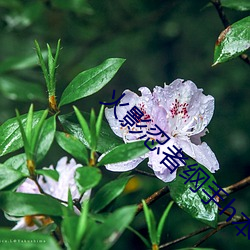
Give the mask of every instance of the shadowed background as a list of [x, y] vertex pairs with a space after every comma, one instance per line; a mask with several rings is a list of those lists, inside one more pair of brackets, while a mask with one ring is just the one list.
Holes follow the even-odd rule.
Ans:
[[[225, 187], [240, 180], [249, 175], [249, 140], [250, 136], [249, 127], [249, 96], [250, 92], [249, 79], [249, 66], [237, 58], [227, 63], [212, 68], [214, 44], [223, 27], [214, 7], [203, 8], [209, 1], [190, 1], [118, 0], [114, 1], [82, 0], [26, 1], [14, 0], [8, 1], [0, 0], [0, 27], [1, 31], [0, 42], [0, 124], [15, 115], [15, 108], [26, 114], [31, 101], [35, 104], [35, 110], [46, 108], [46, 92], [43, 76], [39, 67], [26, 67], [27, 61], [20, 70], [10, 68], [5, 61], [35, 56], [34, 43], [35, 38], [44, 50], [48, 42], [54, 49], [58, 39], [62, 39], [62, 48], [59, 58], [59, 67], [57, 73], [57, 93], [58, 99], [67, 85], [78, 73], [99, 64], [107, 58], [116, 57], [126, 58], [125, 63], [111, 82], [96, 94], [75, 103], [80, 109], [89, 112], [92, 106], [96, 111], [100, 109], [99, 101], [111, 101], [113, 89], [115, 89], [117, 98], [126, 88], [137, 92], [139, 87], [146, 86], [152, 90], [154, 86], [168, 84], [177, 78], [189, 79], [196, 83], [197, 87], [204, 89], [204, 93], [215, 97], [215, 112], [212, 120], [208, 127], [210, 133], [203, 138], [215, 153], [220, 164], [220, 170], [214, 175], [220, 186]], [[174, 205], [166, 224], [162, 242], [167, 242], [205, 226], [195, 220]], [[236, 236], [237, 230], [232, 226], [223, 230], [202, 245], [204, 247], [212, 247], [218, 249], [245, 249], [250, 243], [244, 235]], [[139, 202], [163, 186], [163, 182], [147, 177], [139, 177], [134, 189], [123, 196], [119, 205]], [[227, 199], [226, 204], [233, 198], [237, 198], [234, 205], [239, 215], [241, 211], [249, 215], [249, 193], [247, 188], [232, 195]], [[138, 238], [126, 232], [112, 249], [145, 249]], [[50, 151], [40, 167], [56, 163], [60, 157], [66, 154], [54, 143]], [[170, 200], [169, 195], [158, 200], [152, 207], [158, 218]], [[226, 12], [232, 23], [250, 14], [248, 12], [238, 12], [226, 9]], [[147, 234], [143, 217], [141, 213], [135, 220], [134, 226], [143, 233]], [[22, 87], [27, 90], [26, 83], [40, 86], [44, 92], [35, 90], [22, 95]], [[193, 245], [201, 236], [195, 238], [168, 249], [174, 249]], [[104, 171], [107, 179], [115, 178], [117, 174]], [[72, 106], [62, 107], [62, 113], [73, 111]], [[1, 216], [1, 225], [12, 226]], [[148, 171], [145, 161], [141, 168]], [[14, 85], [13, 90], [9, 89], [10, 82]], [[226, 220], [223, 214], [218, 220]], [[15, 84], [20, 89], [18, 93]]]

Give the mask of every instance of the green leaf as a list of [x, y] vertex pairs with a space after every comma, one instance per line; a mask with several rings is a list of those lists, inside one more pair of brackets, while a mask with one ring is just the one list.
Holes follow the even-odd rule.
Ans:
[[62, 106], [93, 94], [97, 92], [107, 84], [114, 76], [125, 60], [120, 58], [112, 58], [106, 60], [98, 66], [82, 72], [75, 77], [69, 84], [63, 92], [59, 106]]
[[110, 214], [103, 224], [93, 227], [88, 236], [86, 240], [86, 243], [83, 248], [84, 250], [95, 249], [100, 249], [105, 250], [110, 248], [117, 240], [123, 232], [128, 225], [130, 224], [134, 217], [137, 207], [135, 206], [128, 206], [116, 210], [114, 213]]
[[49, 177], [54, 180], [57, 181], [58, 181], [59, 177], [59, 173], [55, 170], [49, 169], [38, 169], [40, 170], [36, 170], [36, 172], [37, 174]]
[[67, 247], [67, 249], [77, 250], [81, 244], [82, 239], [85, 233], [87, 228], [88, 208], [88, 201], [85, 201], [83, 204], [82, 212], [80, 216], [81, 217], [75, 216], [65, 217], [65, 218], [62, 223], [62, 230], [64, 241]]
[[[111, 129], [109, 125], [108, 125], [106, 121], [102, 121], [102, 125], [101, 127], [99, 139], [97, 145], [97, 152], [103, 153], [108, 151], [115, 147], [124, 143], [121, 138], [117, 137]], [[73, 135], [81, 141], [86, 147], [90, 148], [90, 147], [83, 133], [81, 128], [78, 123], [76, 117], [75, 119], [74, 113], [73, 113], [65, 115], [59, 116], [59, 119], [63, 126], [69, 133]], [[85, 113], [84, 114], [85, 117], [89, 118], [89, 114]]]
[[37, 161], [39, 162], [45, 157], [51, 146], [53, 142], [55, 136], [56, 126], [56, 117], [54, 116], [44, 121], [44, 122], [41, 133], [39, 139], [37, 151]]
[[88, 223], [87, 224], [88, 220], [89, 205], [89, 201], [87, 200], [85, 200], [83, 204], [82, 211], [82, 212], [79, 219], [77, 226], [76, 239], [77, 244], [77, 248], [78, 250], [80, 245], [82, 240], [84, 235], [85, 235]]
[[103, 118], [104, 108], [106, 106], [102, 105], [100, 109], [100, 110], [96, 123], [96, 136], [97, 140], [99, 139], [100, 131], [101, 131], [102, 121]]
[[100, 181], [102, 177], [100, 169], [93, 167], [81, 167], [76, 170], [75, 178], [78, 189], [81, 194], [82, 194], [89, 189], [95, 187]]
[[96, 116], [94, 110], [95, 109], [91, 109], [90, 118], [90, 127], [91, 143], [91, 149], [95, 151], [96, 149], [96, 142], [97, 144], [96, 137]]
[[120, 178], [110, 182], [105, 185], [97, 192], [92, 201], [91, 206], [94, 212], [98, 212], [100, 211], [108, 205], [116, 198], [122, 193], [128, 181], [132, 176], [130, 176], [126, 177]]
[[86, 148], [84, 144], [75, 137], [67, 133], [61, 132], [56, 132], [56, 139], [61, 148], [63, 149], [70, 154], [76, 159], [83, 164], [88, 164], [88, 153]]
[[158, 225], [157, 232], [157, 244], [160, 244], [160, 240], [161, 238], [162, 232], [166, 219], [168, 216], [170, 210], [174, 202], [172, 200], [168, 205], [163, 214]]
[[231, 59], [236, 57], [241, 54], [245, 51], [250, 47], [250, 16], [244, 18], [228, 27], [223, 31], [222, 32], [219, 36], [215, 46], [214, 57], [214, 62], [213, 66], [219, 63], [225, 62]]
[[[219, 189], [212, 183], [212, 181], [216, 182], [214, 177], [206, 168], [199, 164], [193, 168], [197, 169], [200, 167], [208, 174], [210, 178], [208, 180], [197, 192], [193, 192], [189, 189], [191, 188], [194, 190], [196, 189], [195, 182], [189, 182], [185, 185], [185, 179], [184, 179], [178, 175], [181, 174], [187, 176], [182, 172], [190, 169], [186, 166], [178, 169], [178, 173], [176, 179], [168, 184], [169, 186], [171, 196], [178, 206], [188, 213], [193, 217], [202, 222], [210, 226], [215, 227], [217, 226], [218, 209], [217, 205], [213, 202], [209, 202], [206, 206], [201, 200], [208, 201], [208, 196], [201, 190], [203, 189], [210, 195], [212, 195], [212, 190], [208, 186], [212, 186], [215, 190]], [[186, 160], [187, 165], [192, 165], [196, 163], [193, 159], [189, 158], [190, 159]], [[197, 176], [200, 172], [197, 174], [191, 179], [196, 181]], [[189, 172], [191, 175], [195, 172]], [[202, 181], [197, 184], [201, 185]], [[204, 176], [203, 172], [201, 175]]]
[[148, 229], [148, 231], [152, 245], [155, 244], [157, 244], [157, 240], [156, 227], [156, 223], [154, 215], [151, 209], [149, 209], [145, 201], [143, 200], [142, 199], [143, 208], [146, 221]]
[[248, 0], [236, 0], [238, 1], [232, 0], [221, 0], [221, 3], [223, 7], [225, 7], [233, 9], [240, 11], [246, 11], [250, 10], [250, 1]]
[[31, 101], [38, 101], [42, 102], [46, 100], [43, 89], [40, 85], [17, 79], [13, 77], [2, 76], [1, 78], [0, 76], [0, 93], [7, 98], [11, 100], [20, 101], [26, 101], [24, 102]]
[[59, 250], [61, 249], [53, 238], [49, 235], [44, 234], [35, 232], [17, 231], [12, 231], [5, 229], [1, 228], [0, 231], [1, 238], [0, 249], [5, 250], [3, 249], [20, 250], [20, 249], [25, 250], [35, 249], [38, 250]]
[[[31, 150], [34, 155], [36, 152], [36, 147], [37, 147], [39, 143], [39, 139], [41, 138], [41, 134], [44, 128], [43, 126], [45, 125], [45, 120], [48, 114], [48, 110], [44, 110], [44, 111], [41, 118], [38, 122], [37, 124], [32, 131], [33, 132], [31, 140]], [[49, 141], [49, 147], [51, 143]], [[52, 119], [54, 119], [53, 116]], [[54, 135], [53, 136], [54, 138]], [[42, 145], [43, 147], [43, 144]]]
[[24, 179], [26, 176], [19, 171], [13, 169], [5, 165], [0, 164], [0, 190], [1, 190], [10, 185], [16, 182], [17, 181]]
[[[22, 147], [23, 143], [21, 135], [19, 128], [19, 125], [16, 117], [8, 120], [0, 126], [0, 156], [2, 156], [6, 154], [14, 151]], [[43, 113], [43, 111], [37, 111], [39, 112], [34, 112], [33, 119], [33, 127], [37, 124]], [[25, 124], [27, 118], [27, 114], [20, 116], [23, 125], [24, 124]]]
[[72, 250], [77, 250], [77, 244], [76, 239], [77, 227], [79, 220], [78, 216], [72, 216], [68, 217], [65, 217], [62, 223], [62, 233], [65, 245], [66, 245], [67, 249]]
[[91, 146], [91, 135], [90, 130], [88, 124], [86, 120], [79, 110], [78, 109], [77, 107], [73, 106], [74, 109], [78, 120], [81, 126], [81, 128], [85, 138], [86, 138], [88, 145]]
[[17, 170], [27, 176], [29, 175], [29, 172], [27, 168], [26, 161], [27, 159], [25, 153], [21, 154], [14, 156], [10, 158], [4, 162], [4, 165], [9, 167], [9, 168]]
[[144, 141], [138, 141], [130, 143], [120, 145], [116, 147], [109, 152], [102, 158], [98, 164], [98, 166], [114, 163], [126, 161], [134, 159], [143, 155], [147, 153], [150, 150], [144, 145]]
[[56, 200], [48, 196], [35, 194], [18, 193], [12, 192], [1, 192], [0, 195], [0, 208], [5, 212], [12, 216], [38, 215], [41, 214], [55, 216], [62, 216], [63, 214], [63, 210], [67, 208], [66, 207]]

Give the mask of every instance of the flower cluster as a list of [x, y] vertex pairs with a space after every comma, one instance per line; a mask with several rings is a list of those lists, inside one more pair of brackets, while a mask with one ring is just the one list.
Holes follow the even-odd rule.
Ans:
[[[160, 163], [164, 157], [163, 152], [167, 147], [173, 147], [182, 148], [183, 152], [204, 166], [213, 173], [219, 169], [219, 164], [214, 154], [210, 148], [205, 142], [201, 142], [201, 137], [205, 135], [207, 130], [207, 126], [211, 120], [214, 110], [214, 98], [209, 95], [204, 95], [202, 89], [198, 89], [192, 81], [185, 81], [181, 79], [177, 79], [169, 85], [162, 87], [156, 86], [152, 93], [148, 88], [144, 87], [140, 88], [141, 96], [129, 90], [123, 92], [124, 96], [121, 100], [117, 112], [120, 117], [124, 117], [131, 107], [137, 106], [142, 111], [144, 115], [141, 120], [149, 120], [146, 127], [134, 126], [131, 128], [127, 126], [121, 126], [119, 119], [116, 119], [114, 114], [115, 108], [105, 108], [105, 115], [112, 129], [117, 136], [122, 137], [125, 143], [141, 140], [141, 134], [130, 133], [131, 130], [135, 131], [139, 130], [143, 132], [149, 131], [156, 123], [171, 139], [167, 143], [159, 146], [161, 148], [160, 152], [152, 151], [136, 159], [125, 162], [114, 164], [107, 164], [106, 168], [112, 171], [127, 171], [134, 168], [145, 159], [149, 157], [148, 165], [154, 172], [157, 177], [165, 182], [169, 182], [176, 178], [176, 171], [170, 175], [170, 170]], [[161, 135], [156, 138], [152, 138], [161, 141]], [[179, 166], [185, 166], [181, 162]], [[129, 102], [129, 106], [124, 105]]]
[[[46, 169], [54, 170], [58, 171], [59, 177], [57, 181], [49, 177], [45, 176], [41, 176], [37, 179], [40, 186], [45, 193], [54, 197], [58, 199], [66, 202], [68, 198], [68, 190], [70, 190], [73, 199], [79, 199], [80, 195], [79, 191], [78, 191], [74, 177], [76, 169], [82, 165], [76, 164], [75, 160], [71, 159], [68, 163], [67, 157], [64, 157], [59, 160], [55, 169], [52, 165], [48, 168], [43, 168]], [[48, 224], [52, 222], [50, 218], [43, 216], [25, 216], [19, 220], [16, 226], [11, 230], [22, 230], [33, 231], [37, 229], [39, 224], [41, 226]], [[28, 178], [15, 190], [22, 193], [41, 194], [36, 183], [32, 180]], [[82, 202], [90, 196], [90, 190], [84, 193], [81, 199], [80, 204]]]

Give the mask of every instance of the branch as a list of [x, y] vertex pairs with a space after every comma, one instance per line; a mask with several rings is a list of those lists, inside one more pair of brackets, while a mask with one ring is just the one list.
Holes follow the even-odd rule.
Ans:
[[[225, 191], [229, 194], [233, 193], [242, 189], [250, 185], [250, 176], [247, 177], [236, 183], [222, 189]], [[222, 197], [225, 196], [226, 196], [222, 191], [219, 193]]]
[[[196, 231], [184, 236], [179, 238], [167, 243], [160, 245], [159, 248], [164, 248], [175, 244], [185, 240], [199, 234], [211, 229], [213, 228], [209, 226], [202, 228]], [[224, 223], [225, 222], [222, 222], [218, 223], [218, 225], [220, 225]]]
[[[147, 198], [145, 200], [146, 204], [149, 205], [153, 203], [158, 199], [165, 195], [165, 194], [169, 193], [169, 189], [166, 185], [166, 187], [164, 187], [157, 191]], [[139, 205], [138, 203], [137, 210], [136, 214], [140, 213], [143, 209], [143, 205], [141, 202]]]
[[[226, 227], [230, 225], [234, 222], [247, 221], [247, 219], [246, 218], [242, 216], [237, 216], [237, 215], [233, 217], [229, 222], [225, 221], [218, 226], [217, 228], [210, 232], [206, 235], [193, 246], [193, 247], [197, 247], [198, 246], [204, 242], [213, 235], [221, 230]], [[229, 214], [231, 215], [229, 212], [227, 215]]]
[[[226, 15], [225, 14], [225, 13], [221, 4], [221, 1], [219, 0], [211, 0], [211, 2], [215, 7], [221, 20], [225, 29], [226, 28], [231, 25], [230, 24], [230, 23]], [[239, 57], [245, 62], [249, 65], [250, 65], [250, 60], [247, 54], [241, 54]]]

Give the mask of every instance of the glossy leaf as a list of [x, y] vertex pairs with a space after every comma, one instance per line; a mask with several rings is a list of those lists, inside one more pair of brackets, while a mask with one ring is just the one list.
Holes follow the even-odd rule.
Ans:
[[248, 0], [221, 0], [221, 3], [223, 7], [225, 7], [233, 9], [240, 11], [245, 11], [250, 10], [250, 1]]
[[122, 193], [128, 181], [131, 177], [132, 176], [130, 176], [126, 177], [120, 178], [110, 182], [105, 185], [99, 190], [98, 191], [94, 197], [91, 204], [91, 207], [94, 212], [98, 212], [104, 208], [108, 205], [116, 198]]
[[131, 222], [134, 218], [137, 207], [135, 206], [129, 206], [118, 209], [107, 217], [103, 224], [92, 227], [92, 229], [89, 234], [86, 240], [86, 243], [83, 248], [84, 250], [95, 249], [100, 249], [105, 250], [110, 248], [117, 240], [126, 228]]
[[32, 249], [41, 250], [59, 250], [61, 249], [56, 242], [53, 237], [47, 234], [39, 233], [35, 232], [17, 231], [11, 231], [6, 229], [0, 228], [1, 241], [0, 245], [0, 249], [23, 250], [28, 250]]
[[63, 214], [63, 210], [67, 208], [66, 207], [56, 200], [48, 196], [47, 196], [36, 194], [16, 193], [10, 192], [1, 192], [0, 195], [0, 208], [7, 213], [12, 216], [16, 216], [35, 215], [41, 214], [55, 216], [62, 216]]
[[[122, 139], [115, 135], [108, 124], [104, 121], [102, 121], [102, 125], [100, 131], [99, 139], [97, 145], [97, 152], [103, 153], [108, 151], [117, 146], [123, 144], [123, 143]], [[67, 114], [69, 115], [65, 115], [59, 116], [60, 123], [61, 122], [66, 130], [80, 140], [86, 147], [90, 148], [90, 147], [75, 116], [71, 114]], [[85, 113], [84, 112], [84, 116], [88, 119], [89, 119], [89, 114]]]
[[135, 142], [129, 143], [120, 145], [116, 147], [109, 152], [102, 158], [98, 164], [98, 166], [114, 163], [126, 161], [134, 159], [148, 153], [149, 149], [144, 145], [144, 141], [137, 141]]
[[[22, 147], [23, 143], [21, 135], [19, 128], [19, 125], [16, 117], [8, 120], [0, 126], [0, 156], [2, 156], [6, 154], [14, 151]], [[34, 112], [33, 121], [33, 127], [37, 124], [42, 115], [44, 111], [37, 111], [39, 112]], [[21, 120], [22, 120], [22, 124], [25, 124], [27, 116], [27, 114], [20, 116]]]
[[26, 101], [24, 102], [31, 101], [41, 101], [41, 102], [46, 100], [42, 86], [38, 84], [28, 82], [12, 77], [1, 76], [3, 77], [0, 77], [0, 93], [7, 98], [11, 100], [20, 101]]
[[125, 60], [120, 58], [112, 58], [106, 60], [98, 66], [82, 72], [75, 77], [69, 84], [63, 92], [59, 106], [61, 106], [75, 101], [93, 94], [95, 93], [105, 86], [114, 76]]
[[49, 150], [51, 145], [52, 145], [54, 139], [56, 128], [56, 123], [55, 116], [51, 117], [44, 122], [40, 137], [39, 136], [39, 140], [37, 152], [37, 160], [38, 162], [42, 160], [46, 155]]
[[82, 142], [72, 135], [62, 132], [56, 132], [56, 139], [61, 148], [63, 149], [70, 154], [76, 159], [83, 164], [88, 164], [88, 153], [86, 147]]
[[100, 181], [102, 177], [102, 175], [100, 169], [93, 167], [81, 167], [76, 170], [75, 178], [78, 189], [81, 194], [82, 194], [89, 189], [95, 187]]
[[[212, 186], [215, 190], [219, 189], [211, 182], [216, 181], [212, 174], [204, 167], [198, 163], [198, 166], [194, 166], [195, 169], [202, 168], [210, 177], [206, 183], [196, 192], [191, 191], [190, 188], [194, 190], [196, 189], [196, 182], [189, 182], [184, 184], [186, 180], [178, 175], [181, 174], [185, 177], [185, 173], [182, 171], [189, 170], [188, 165], [192, 165], [196, 163], [193, 159], [189, 158], [190, 159], [186, 160], [187, 166], [179, 168], [178, 171], [177, 176], [175, 180], [169, 183], [170, 194], [173, 199], [177, 204], [178, 206], [188, 213], [193, 217], [202, 222], [210, 226], [215, 227], [217, 226], [218, 208], [214, 202], [209, 202], [206, 206], [201, 200], [208, 201], [208, 196], [201, 190], [203, 189], [210, 195], [212, 195], [212, 190], [208, 186]], [[199, 173], [203, 176], [205, 175], [199, 172], [198, 174], [196, 173], [195, 177], [192, 178], [194, 181]], [[202, 181], [197, 184], [201, 185]], [[195, 172], [191, 172], [191, 176], [192, 174]]]
[[219, 63], [225, 62], [241, 54], [245, 51], [250, 47], [250, 16], [249, 16], [233, 24], [225, 29], [219, 36], [215, 46], [214, 57], [214, 62], [213, 66]]
[[24, 179], [27, 176], [20, 172], [5, 165], [0, 164], [0, 190], [1, 190], [6, 187], [16, 182], [16, 181]]

